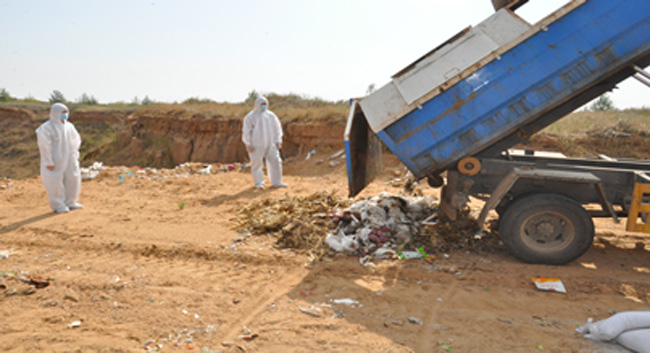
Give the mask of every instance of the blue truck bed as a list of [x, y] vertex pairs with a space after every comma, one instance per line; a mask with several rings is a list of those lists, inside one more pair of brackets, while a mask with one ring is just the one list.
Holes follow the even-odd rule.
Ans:
[[354, 196], [364, 188], [380, 170], [381, 143], [385, 144], [417, 178], [436, 176], [457, 163], [462, 158], [472, 156], [495, 156], [520, 142], [589, 101], [614, 88], [616, 84], [635, 73], [634, 66], [643, 68], [650, 64], [650, 0], [573, 0], [535, 25], [530, 25], [508, 9], [502, 9], [474, 28], [468, 28], [393, 76], [392, 81], [377, 91], [361, 99], [352, 100], [345, 136], [350, 196]]

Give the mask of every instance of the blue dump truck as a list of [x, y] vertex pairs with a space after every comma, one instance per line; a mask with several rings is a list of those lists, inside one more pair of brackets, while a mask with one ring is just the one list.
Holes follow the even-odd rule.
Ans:
[[650, 161], [618, 160], [603, 155], [588, 159], [579, 159], [527, 151], [520, 155], [509, 150], [535, 133], [600, 95], [611, 90], [624, 79], [633, 76], [650, 87], [650, 75], [642, 69], [650, 64], [650, 0], [572, 0], [535, 24], [527, 23], [514, 11], [528, 1], [493, 1], [496, 12], [476, 26], [466, 28], [394, 75], [390, 82], [366, 97], [352, 100], [345, 133], [345, 143], [350, 197], [357, 194], [381, 171], [381, 156], [383, 145], [390, 149], [418, 179], [427, 179], [432, 187], [441, 187], [441, 208], [452, 220], [471, 196], [486, 201], [477, 221], [483, 229], [489, 211], [495, 210], [499, 217], [498, 229], [503, 243], [516, 258], [529, 263], [565, 264], [581, 256], [591, 245], [594, 234], [593, 217], [610, 217], [616, 222], [626, 216], [628, 231], [650, 232], [649, 216], [650, 210]]

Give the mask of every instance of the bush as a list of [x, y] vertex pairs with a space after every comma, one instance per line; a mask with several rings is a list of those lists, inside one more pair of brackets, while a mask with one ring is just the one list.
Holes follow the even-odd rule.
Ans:
[[147, 96], [146, 96], [142, 99], [141, 104], [142, 105], [147, 105], [152, 104], [155, 102], [152, 100]]
[[65, 103], [66, 101], [65, 97], [64, 96], [60, 91], [56, 90], [54, 90], [50, 96], [49, 101], [51, 104], [56, 103]]
[[8, 102], [12, 100], [13, 100], [8, 91], [4, 88], [0, 89], [0, 102]]
[[97, 105], [98, 103], [95, 97], [91, 95], [92, 96], [89, 96], [85, 93], [83, 93], [81, 97], [79, 99], [79, 104], [86, 105]]
[[607, 94], [603, 94], [595, 101], [590, 105], [589, 110], [594, 111], [609, 111], [616, 110], [615, 106], [614, 106], [613, 102]]

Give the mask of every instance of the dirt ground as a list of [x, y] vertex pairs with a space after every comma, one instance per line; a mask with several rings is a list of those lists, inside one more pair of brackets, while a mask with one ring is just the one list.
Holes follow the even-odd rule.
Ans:
[[[234, 171], [219, 174], [140, 179], [121, 168], [110, 168], [82, 185], [81, 203], [87, 208], [65, 214], [52, 214], [40, 179], [0, 180], [0, 249], [7, 255], [0, 262], [0, 314], [0, 351], [7, 352], [220, 352], [625, 352], [616, 345], [588, 341], [574, 331], [591, 317], [598, 321], [616, 312], [650, 309], [650, 236], [627, 233], [610, 219], [596, 219], [597, 237], [589, 252], [566, 267], [523, 264], [501, 250], [489, 253], [453, 252], [432, 260], [375, 260], [375, 266], [362, 266], [356, 256], [329, 258], [313, 264], [305, 254], [273, 247], [274, 239], [264, 236], [244, 237], [233, 228], [238, 209], [252, 202], [311, 194], [325, 190], [343, 196], [348, 193], [344, 162], [337, 166], [315, 165], [315, 159], [285, 164], [286, 189], [253, 190], [251, 174]], [[387, 183], [401, 167], [394, 164], [358, 197], [370, 197], [385, 191], [396, 193], [400, 190]], [[567, 294], [538, 291], [531, 280], [533, 276], [561, 278]], [[18, 279], [49, 284], [45, 287], [29, 285]], [[424, 194], [436, 196], [438, 191], [427, 187]]]

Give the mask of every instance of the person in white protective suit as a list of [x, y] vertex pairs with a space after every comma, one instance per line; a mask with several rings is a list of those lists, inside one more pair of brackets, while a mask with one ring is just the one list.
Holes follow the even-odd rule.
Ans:
[[263, 165], [265, 159], [269, 178], [273, 187], [287, 187], [287, 184], [283, 183], [282, 178], [282, 163], [279, 151], [282, 149], [282, 139], [283, 133], [281, 124], [277, 116], [272, 112], [268, 110], [268, 100], [261, 96], [256, 99], [254, 109], [245, 116], [243, 123], [242, 140], [246, 146], [249, 155], [254, 183], [256, 188], [261, 189], [264, 187], [264, 180]]
[[78, 202], [81, 186], [81, 175], [79, 165], [79, 148], [81, 144], [81, 137], [73, 124], [68, 121], [69, 111], [63, 103], [54, 103], [50, 110], [50, 119], [36, 129], [37, 141], [40, 152], [40, 171], [42, 180], [49, 198], [50, 207], [57, 213], [64, 213], [69, 211], [84, 208]]

